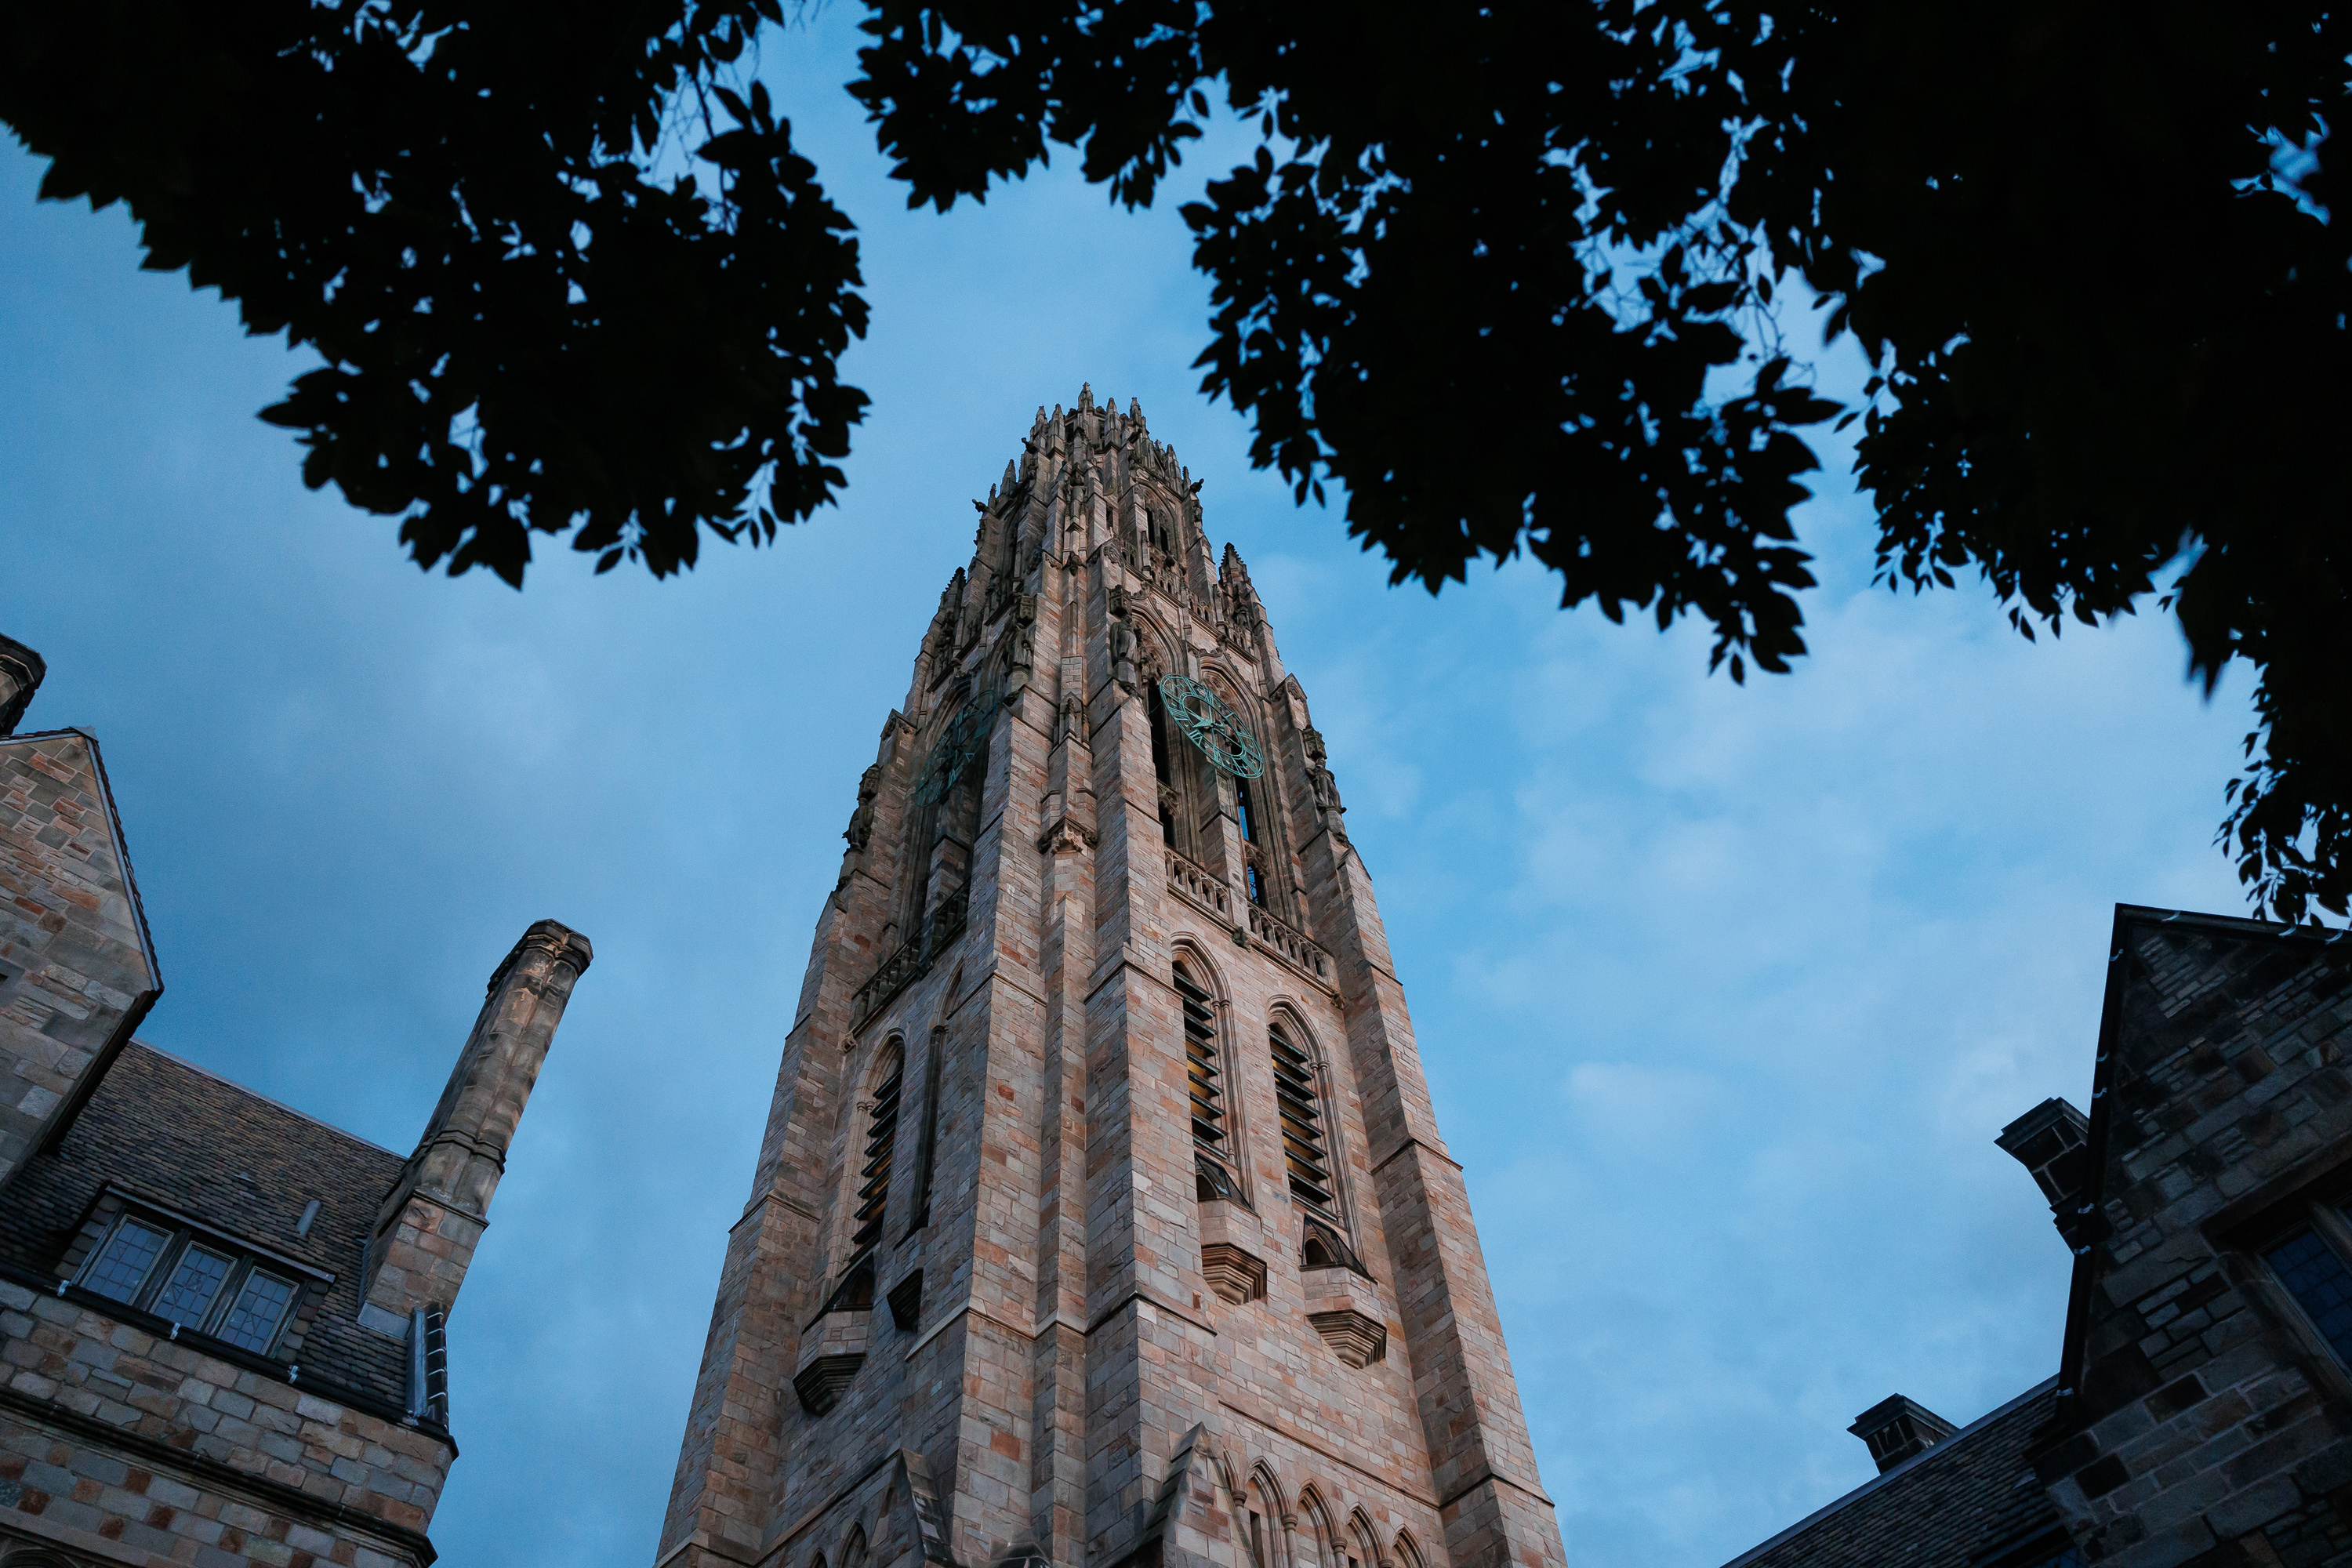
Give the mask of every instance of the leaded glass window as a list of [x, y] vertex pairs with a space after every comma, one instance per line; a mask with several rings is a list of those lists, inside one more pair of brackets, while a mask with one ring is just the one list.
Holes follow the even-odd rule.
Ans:
[[186, 1223], [134, 1212], [119, 1217], [78, 1279], [84, 1289], [173, 1324], [175, 1332], [199, 1332], [257, 1353], [268, 1353], [302, 1293], [302, 1282], [263, 1267], [262, 1259], [239, 1248], [232, 1239]]
[[208, 1248], [192, 1244], [183, 1248], [167, 1282], [153, 1302], [152, 1310], [173, 1323], [194, 1326], [202, 1324], [210, 1311], [233, 1265], [233, 1258]]
[[2303, 1228], [2266, 1252], [2265, 1258], [2282, 1284], [2339, 1356], [2352, 1363], [2352, 1271], [2315, 1229]]
[[84, 1276], [84, 1286], [99, 1294], [119, 1301], [131, 1302], [139, 1294], [170, 1237], [168, 1234], [128, 1217], [118, 1225], [94, 1264]]
[[264, 1353], [271, 1344], [296, 1292], [294, 1283], [257, 1268], [249, 1272], [217, 1331], [218, 1337], [249, 1351]]

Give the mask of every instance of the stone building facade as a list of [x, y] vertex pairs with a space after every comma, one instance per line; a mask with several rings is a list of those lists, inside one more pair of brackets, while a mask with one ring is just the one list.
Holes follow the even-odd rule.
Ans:
[[972, 558], [948, 584], [859, 788], [838, 884], [823, 909], [746, 1208], [732, 1230], [656, 1562], [663, 1568], [908, 1568], [1022, 1563], [1066, 1568], [1557, 1568], [1563, 1546], [1538, 1478], [1458, 1167], [1440, 1138], [1367, 870], [1349, 841], [1325, 748], [1238, 555], [1212, 551], [1192, 480], [1141, 416], [1081, 398], [1038, 419], [980, 512]]
[[13, 732], [44, 671], [38, 655], [0, 637], [0, 1567], [280, 1568], [421, 1568], [436, 1557], [425, 1531], [457, 1448], [449, 1430], [445, 1327], [482, 1231], [514, 1128], [590, 950], [586, 939], [551, 921], [532, 925], [491, 976], [484, 1006], [416, 1150], [406, 1159], [234, 1085], [133, 1037], [164, 987], [97, 740], [79, 730]]
[[2352, 934], [2124, 905], [2116, 913], [2090, 1115], [2052, 1100], [2006, 1127], [1997, 1141], [2033, 1173], [2074, 1259], [2068, 1312], [2055, 1377], [1960, 1431], [1897, 1395], [1856, 1420], [1883, 1471], [1877, 1479], [1739, 1557], [1731, 1568], [2232, 1568], [2352, 1564]]

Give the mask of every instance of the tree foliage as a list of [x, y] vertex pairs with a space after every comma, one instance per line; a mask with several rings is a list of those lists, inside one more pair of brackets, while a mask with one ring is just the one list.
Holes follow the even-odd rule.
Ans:
[[[1219, 99], [1259, 129], [1261, 146], [1183, 210], [1214, 292], [1205, 381], [1255, 421], [1254, 457], [1310, 496], [1342, 482], [1350, 531], [1433, 591], [1479, 560], [1528, 552], [1561, 575], [1565, 604], [1706, 618], [1730, 674], [1784, 669], [1804, 648], [1797, 593], [1813, 581], [1790, 521], [1815, 458], [1801, 432], [1836, 416], [1860, 420], [1858, 477], [1879, 510], [1881, 580], [1913, 592], [1980, 576], [2028, 637], [2125, 614], [2160, 595], [2208, 690], [2234, 658], [2253, 666], [2258, 721], [2221, 833], [2258, 904], [2288, 920], [2352, 900], [2352, 617], [2347, 613], [2347, 251], [2325, 141], [2347, 93], [2346, 21], [2324, 6], [1993, 0], [1842, 9], [1727, 0], [1489, 0], [1482, 5], [1178, 0], [870, 0], [858, 95], [916, 204], [976, 199], [1066, 145], [1118, 202], [1149, 204]], [[102, 0], [5, 24], [0, 114], [53, 163], [44, 194], [130, 199], [157, 267], [184, 265], [327, 359], [272, 416], [304, 431], [310, 476], [404, 522], [418, 560], [520, 573], [533, 529], [664, 572], [693, 562], [698, 526], [759, 537], [825, 500], [862, 397], [834, 379], [834, 361], [863, 322], [853, 241], [763, 100], [720, 91], [775, 0], [658, 0], [645, 8], [264, 3], [201, 16], [171, 0]], [[1843, 410], [1815, 392], [1780, 324], [1791, 295], [1857, 342], [1874, 367], [1865, 405]], [[721, 188], [655, 178], [664, 125], [728, 114], [702, 149]]]
[[[865, 396], [837, 380], [836, 359], [866, 325], [855, 240], [760, 89], [737, 96], [721, 81], [762, 24], [781, 21], [779, 0], [453, 4], [444, 0], [251, 0], [202, 7], [184, 0], [79, 0], [73, 5], [14, 5], [0, 26], [0, 115], [49, 165], [41, 195], [130, 204], [152, 269], [179, 268], [239, 303], [247, 329], [313, 346], [323, 362], [263, 417], [300, 432], [308, 482], [332, 481], [360, 508], [404, 517], [402, 538], [421, 565], [487, 566], [519, 586], [534, 533], [565, 534], [605, 568], [632, 556], [660, 575], [695, 562], [701, 526], [760, 540], [829, 499]], [[698, 124], [703, 173], [657, 174], [667, 142]]]

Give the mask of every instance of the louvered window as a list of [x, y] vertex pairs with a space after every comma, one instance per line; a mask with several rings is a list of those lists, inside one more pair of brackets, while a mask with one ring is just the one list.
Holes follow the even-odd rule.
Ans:
[[1214, 1016], [1208, 993], [1192, 976], [1181, 962], [1174, 967], [1174, 983], [1182, 1005], [1192, 1131], [1197, 1144], [1223, 1154], [1227, 1152], [1228, 1144]]
[[1276, 1025], [1270, 1026], [1269, 1037], [1289, 1186], [1292, 1195], [1315, 1209], [1328, 1213], [1334, 1209], [1333, 1184], [1329, 1171], [1320, 1102], [1312, 1058]]
[[862, 1252], [877, 1242], [883, 1234], [900, 1104], [903, 1073], [904, 1053], [896, 1050], [886, 1079], [874, 1090], [861, 1173], [852, 1252]]

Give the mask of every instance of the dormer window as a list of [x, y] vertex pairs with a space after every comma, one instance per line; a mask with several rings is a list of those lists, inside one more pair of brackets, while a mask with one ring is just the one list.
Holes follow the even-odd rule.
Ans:
[[299, 1289], [297, 1281], [217, 1237], [153, 1216], [124, 1212], [92, 1255], [77, 1283], [93, 1293], [163, 1320], [181, 1330], [197, 1331], [254, 1353], [268, 1354], [283, 1330]]

